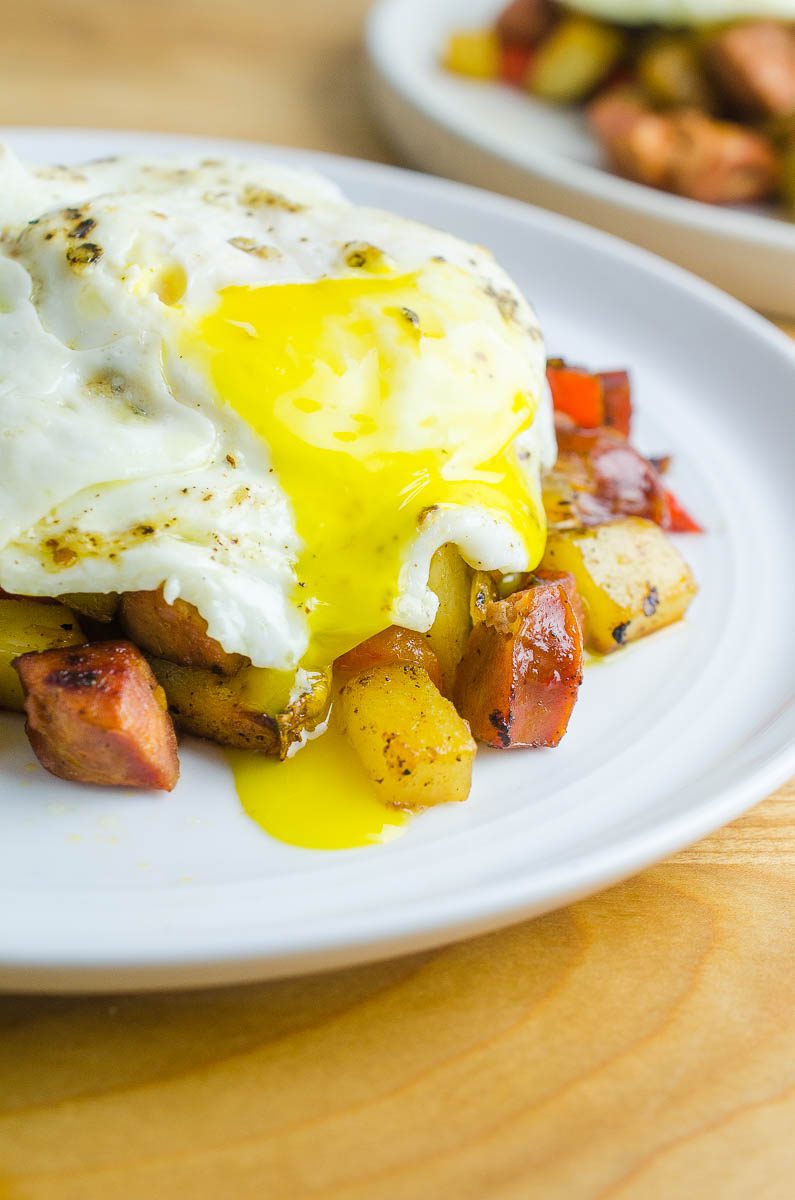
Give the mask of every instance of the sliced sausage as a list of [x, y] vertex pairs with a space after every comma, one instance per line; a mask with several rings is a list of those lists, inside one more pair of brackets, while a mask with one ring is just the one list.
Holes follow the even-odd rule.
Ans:
[[589, 107], [589, 122], [615, 168], [630, 179], [708, 203], [740, 203], [764, 198], [775, 192], [781, 169], [773, 145], [764, 135], [735, 123], [716, 120], [694, 110], [659, 113], [643, 107], [634, 96], [605, 94]]
[[570, 601], [565, 581], [543, 582], [488, 605], [484, 619], [474, 626], [456, 676], [455, 707], [469, 723], [474, 738], [496, 748], [556, 746], [566, 731], [582, 677], [583, 636], [580, 624]]
[[178, 598], [171, 604], [165, 601], [162, 588], [152, 591], [126, 592], [122, 597], [119, 609], [119, 619], [125, 633], [138, 645], [153, 655], [182, 665], [206, 668], [225, 675], [233, 675], [249, 661], [242, 655], [225, 651], [221, 645], [207, 635], [207, 624], [194, 605]]
[[26, 730], [33, 749], [42, 765], [56, 776], [77, 782], [171, 791], [179, 776], [176, 738], [170, 716], [165, 710], [165, 697], [142, 653], [129, 642], [100, 642], [79, 647], [24, 654], [13, 661], [25, 693]]
[[757, 21], [729, 27], [716, 33], [705, 42], [702, 53], [709, 71], [730, 102], [741, 112], [754, 116], [784, 116], [795, 112], [795, 27], [769, 21]]
[[549, 0], [512, 0], [497, 18], [497, 32], [502, 42], [520, 45], [532, 46], [543, 38], [551, 29], [557, 17], [556, 6]]

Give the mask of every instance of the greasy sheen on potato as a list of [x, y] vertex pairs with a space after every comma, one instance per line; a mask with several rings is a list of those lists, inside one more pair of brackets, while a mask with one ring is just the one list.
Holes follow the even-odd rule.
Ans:
[[172, 604], [167, 603], [161, 588], [154, 591], [137, 591], [123, 594], [119, 608], [119, 620], [125, 632], [134, 642], [151, 655], [185, 666], [210, 669], [232, 676], [248, 662], [244, 655], [226, 652], [221, 645], [207, 635], [207, 623], [193, 605], [179, 598]]
[[550, 534], [542, 563], [543, 568], [573, 574], [586, 614], [588, 648], [601, 653], [609, 653], [630, 642], [682, 618], [697, 591], [692, 572], [677, 548], [658, 525], [640, 517], [631, 517], [593, 528], [559, 531]]
[[307, 691], [290, 699], [291, 675], [263, 668], [245, 667], [232, 678], [224, 677], [210, 670], [180, 665], [161, 658], [150, 657], [150, 664], [167, 697], [169, 711], [179, 729], [226, 746], [254, 750], [283, 759], [292, 744], [319, 725], [327, 716], [330, 700], [330, 675], [323, 672], [307, 673]]
[[470, 590], [470, 610], [471, 624], [474, 625], [483, 620], [489, 603], [499, 598], [498, 588], [491, 574], [478, 570], [473, 575]]
[[78, 613], [98, 622], [105, 624], [110, 623], [115, 617], [119, 604], [119, 593], [113, 592], [109, 593], [67, 593], [57, 597], [61, 602], [71, 607]]
[[428, 586], [439, 598], [439, 605], [433, 625], [425, 635], [441, 666], [444, 695], [452, 695], [456, 670], [462, 656], [472, 623], [470, 607], [473, 571], [462, 558], [457, 546], [447, 543], [438, 549], [431, 560]]
[[565, 733], [582, 678], [582, 629], [569, 593], [570, 584], [565, 578], [539, 582], [502, 600], [489, 602], [482, 619], [473, 628], [457, 676], [455, 698], [457, 710], [466, 718], [476, 739], [500, 749], [557, 745]]
[[465, 800], [470, 791], [472, 768], [476, 747], [468, 726], [450, 702], [436, 688], [425, 670], [413, 664], [400, 663], [375, 667], [348, 680], [339, 690], [335, 712], [346, 735], [384, 802], [408, 808], [422, 808], [440, 803]]
[[171, 720], [165, 709], [165, 697], [142, 653], [129, 642], [115, 641], [25, 654], [13, 660], [25, 693], [26, 731], [34, 752], [44, 767], [59, 778], [83, 783], [171, 791], [179, 776], [176, 738]]
[[62, 604], [17, 598], [0, 598], [0, 709], [23, 711], [23, 691], [18, 675], [11, 665], [14, 659], [28, 652], [41, 651], [79, 645], [87, 641], [73, 611]]

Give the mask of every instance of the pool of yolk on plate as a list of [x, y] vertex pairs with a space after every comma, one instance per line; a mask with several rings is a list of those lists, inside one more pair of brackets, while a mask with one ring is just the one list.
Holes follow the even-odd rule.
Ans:
[[283, 762], [246, 751], [227, 751], [227, 757], [233, 770], [238, 794], [245, 811], [265, 832], [285, 843], [309, 849], [342, 849], [385, 843], [400, 834], [409, 817], [408, 812], [383, 803], [344, 736], [332, 727]]

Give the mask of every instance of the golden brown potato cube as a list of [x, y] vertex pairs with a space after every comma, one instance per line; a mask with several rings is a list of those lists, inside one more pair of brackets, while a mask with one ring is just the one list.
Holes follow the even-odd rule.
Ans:
[[493, 601], [499, 598], [498, 589], [493, 576], [489, 573], [480, 570], [473, 573], [470, 589], [470, 612], [471, 622], [473, 627], [484, 619], [486, 614], [488, 605]]
[[577, 103], [587, 97], [605, 80], [621, 58], [626, 46], [625, 35], [615, 27], [583, 17], [571, 16], [564, 18], [543, 41], [538, 49], [527, 76], [527, 84], [532, 93], [544, 99], [565, 104]]
[[59, 600], [73, 609], [80, 614], [100, 623], [106, 624], [111, 622], [116, 614], [120, 598], [118, 593], [69, 593], [58, 596]]
[[0, 709], [23, 711], [23, 693], [19, 678], [11, 664], [15, 658], [28, 652], [55, 649], [83, 644], [86, 639], [73, 611], [60, 603], [40, 602], [34, 599], [20, 599], [0, 598]]
[[456, 30], [449, 35], [443, 54], [443, 64], [446, 69], [456, 73], [474, 78], [487, 80], [496, 78], [499, 70], [499, 39], [492, 29]]
[[374, 668], [355, 676], [340, 689], [336, 708], [344, 731], [383, 800], [388, 803], [409, 808], [421, 808], [441, 803], [466, 799], [470, 791], [472, 766], [476, 748], [468, 726], [451, 703], [438, 691], [423, 668], [406, 663]]
[[122, 596], [119, 611], [121, 625], [131, 640], [150, 654], [182, 665], [210, 669], [232, 676], [249, 661], [242, 655], [226, 652], [219, 643], [207, 635], [207, 624], [193, 605], [179, 598], [172, 604], [167, 603], [161, 588], [154, 591], [141, 591], [126, 593]]
[[463, 654], [472, 624], [472, 619], [470, 610], [472, 570], [465, 562], [456, 546], [448, 543], [438, 549], [431, 560], [429, 586], [439, 599], [439, 605], [434, 622], [426, 637], [440, 664], [442, 671], [444, 694], [451, 694], [454, 684], [456, 670]]
[[641, 518], [626, 519], [588, 529], [553, 532], [549, 537], [542, 565], [545, 569], [568, 572], [573, 576], [587, 615], [587, 647], [604, 654], [682, 618], [697, 591], [691, 570], [673, 543], [655, 523]]
[[129, 642], [98, 642], [82, 647], [27, 653], [13, 661], [25, 691], [26, 731], [33, 749], [42, 765], [55, 776], [76, 782], [171, 791], [179, 777], [176, 736], [159, 685], [141, 652]]
[[660, 37], [647, 46], [639, 57], [636, 70], [638, 78], [653, 103], [667, 107], [691, 107], [710, 112], [716, 109], [716, 98], [702, 63], [697, 40], [688, 35], [673, 34]]
[[150, 664], [166, 695], [170, 712], [179, 729], [227, 746], [254, 750], [284, 759], [291, 744], [325, 720], [330, 702], [330, 676], [326, 673], [307, 671], [304, 690], [295, 695], [295, 674], [248, 666], [231, 678], [201, 668], [189, 667], [152, 657]]

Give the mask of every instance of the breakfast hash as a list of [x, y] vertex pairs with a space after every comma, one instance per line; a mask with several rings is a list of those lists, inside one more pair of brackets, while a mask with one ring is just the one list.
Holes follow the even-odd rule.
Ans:
[[[278, 787], [278, 773], [260, 774], [258, 764], [312, 763], [316, 747], [339, 744], [380, 805], [405, 813], [468, 797], [477, 743], [499, 751], [556, 746], [567, 731], [588, 656], [608, 655], [683, 617], [697, 589], [691, 571], [670, 535], [700, 530], [665, 482], [669, 459], [644, 457], [631, 443], [633, 403], [627, 370], [597, 371], [547, 356], [536, 315], [515, 284], [486, 250], [398, 216], [355, 206], [321, 176], [268, 163], [106, 159], [76, 167], [26, 167], [5, 150], [0, 158], [0, 471], [0, 708], [24, 714], [31, 748], [50, 773], [77, 783], [170, 791], [180, 776], [176, 730], [225, 746], [245, 787]], [[308, 784], [320, 794], [329, 786], [324, 764]]]

